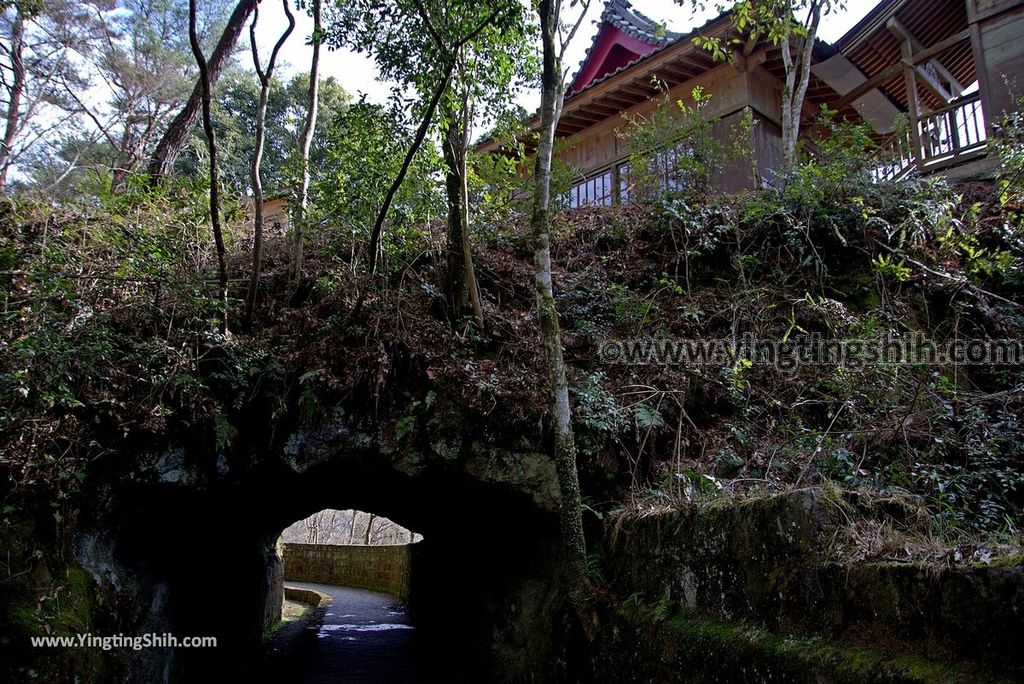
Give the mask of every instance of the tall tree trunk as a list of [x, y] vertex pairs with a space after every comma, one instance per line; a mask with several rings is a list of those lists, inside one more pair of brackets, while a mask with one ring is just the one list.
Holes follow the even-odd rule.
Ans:
[[793, 121], [793, 96], [795, 92], [795, 83], [796, 77], [791, 52], [790, 39], [787, 33], [781, 40], [780, 47], [785, 73], [782, 96], [782, 150], [783, 154], [782, 167], [783, 172], [787, 173], [794, 168], [796, 152], [796, 134]]
[[470, 140], [470, 126], [472, 119], [472, 111], [468, 104], [468, 95], [465, 102], [466, 113], [463, 124], [462, 149], [460, 157], [462, 188], [463, 227], [462, 238], [462, 253], [464, 261], [465, 279], [465, 287], [468, 292], [475, 322], [478, 328], [483, 329], [485, 324], [482, 309], [479, 286], [476, 277], [472, 254], [470, 231], [467, 160]]
[[[406, 176], [413, 160], [427, 134], [438, 106], [450, 83], [460, 50], [474, 39], [502, 13], [502, 9], [496, 9], [470, 32], [461, 38], [450, 50], [451, 57], [446, 66], [443, 76], [436, 89], [420, 122], [412, 143], [407, 151], [398, 174], [393, 181], [378, 212], [370, 237], [368, 252], [368, 273], [371, 277], [375, 272], [383, 227], [392, 203]], [[362, 287], [349, 318], [354, 319], [358, 317], [364, 304], [367, 288]]]
[[809, 84], [814, 45], [822, 10], [820, 2], [814, 1], [810, 7], [806, 35], [798, 38], [799, 49], [795, 63], [791, 53], [791, 41], [788, 33], [781, 39], [780, 46], [785, 74], [785, 78], [782, 102], [783, 172], [792, 171], [795, 167], [804, 101]]
[[369, 546], [371, 542], [371, 534], [372, 526], [375, 520], [375, 515], [371, 513], [368, 515], [368, 519], [367, 526], [365, 532], [364, 544]]
[[12, 71], [6, 119], [6, 127], [0, 151], [0, 195], [5, 192], [9, 169], [13, 160], [12, 147], [21, 127], [21, 101], [24, 90], [26, 72], [24, 62], [24, 17], [21, 9], [16, 7], [17, 14], [11, 28], [11, 63]]
[[258, 19], [258, 7], [255, 11], [250, 28], [251, 49], [254, 65], [261, 87], [256, 121], [255, 148], [251, 164], [251, 180], [253, 188], [254, 208], [254, 224], [252, 262], [249, 285], [246, 297], [245, 321], [247, 325], [253, 321], [256, 299], [262, 264], [264, 210], [264, 195], [261, 177], [261, 162], [264, 149], [265, 135], [265, 123], [272, 77], [278, 53], [295, 26], [295, 20], [289, 8], [288, 0], [282, 0], [283, 8], [288, 20], [288, 26], [272, 49], [265, 72], [261, 67], [256, 38], [256, 27]]
[[[176, 159], [200, 117], [204, 89], [202, 77], [200, 78], [184, 107], [173, 120], [156, 147], [150, 160], [148, 170], [151, 180], [157, 181], [170, 172]], [[240, 34], [249, 15], [257, 5], [257, 0], [239, 0], [209, 60], [206, 80], [211, 90], [229, 62]]]
[[217, 155], [216, 135], [213, 126], [211, 110], [211, 87], [208, 64], [203, 54], [197, 33], [196, 20], [196, 0], [189, 0], [189, 34], [191, 47], [199, 68], [200, 78], [203, 125], [209, 153], [210, 173], [209, 203], [212, 228], [218, 261], [220, 316], [220, 330], [223, 335], [227, 332], [227, 289], [228, 285], [225, 249], [219, 214], [219, 177]]
[[462, 189], [463, 185], [462, 130], [462, 117], [454, 102], [449, 105], [447, 127], [443, 144], [443, 155], [446, 168], [445, 185], [448, 206], [446, 252], [445, 290], [455, 316], [460, 315], [469, 308], [469, 295], [466, 283], [466, 264], [463, 254], [463, 238], [466, 231]]
[[[472, 114], [467, 88], [456, 110], [454, 102], [448, 111], [448, 126], [443, 147], [446, 169], [446, 189], [448, 200], [447, 261], [446, 288], [453, 310], [457, 315], [472, 309], [476, 326], [481, 329], [485, 326], [472, 256], [469, 219], [468, 176], [467, 162]], [[466, 76], [460, 67], [461, 79]]]
[[582, 507], [576, 462], [576, 452], [571, 423], [571, 412], [559, 321], [553, 295], [549, 227], [550, 183], [555, 130], [561, 110], [563, 87], [560, 52], [556, 43], [559, 24], [560, 0], [540, 0], [539, 9], [543, 46], [542, 90], [540, 136], [535, 165], [535, 194], [531, 225], [535, 272], [535, 289], [539, 321], [548, 371], [554, 422], [554, 458], [561, 494], [560, 521], [567, 566], [570, 598], [578, 610], [586, 598], [587, 582], [586, 550], [582, 524]]
[[299, 281], [303, 270], [305, 220], [310, 180], [309, 165], [309, 154], [318, 111], [319, 78], [318, 74], [320, 54], [321, 32], [321, 0], [312, 0], [314, 27], [312, 46], [313, 51], [309, 76], [310, 80], [306, 117], [300, 141], [300, 150], [301, 175], [296, 209], [293, 219], [293, 239], [290, 272], [290, 281], [293, 288]]

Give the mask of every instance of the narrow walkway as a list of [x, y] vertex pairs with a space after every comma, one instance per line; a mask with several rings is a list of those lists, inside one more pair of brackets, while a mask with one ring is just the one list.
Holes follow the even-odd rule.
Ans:
[[403, 605], [395, 598], [384, 594], [357, 589], [320, 584], [286, 581], [286, 585], [316, 590], [330, 596], [332, 601], [326, 610], [324, 621], [317, 633], [315, 647], [302, 665], [305, 684], [349, 683], [356, 684], [411, 684], [462, 681], [451, 673], [438, 672], [434, 667], [428, 667], [417, 645], [416, 632]]

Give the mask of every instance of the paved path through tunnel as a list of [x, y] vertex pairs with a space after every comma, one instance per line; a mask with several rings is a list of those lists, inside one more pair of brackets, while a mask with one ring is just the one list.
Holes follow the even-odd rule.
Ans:
[[403, 684], [465, 681], [442, 665], [440, 671], [437, 663], [428, 663], [417, 643], [416, 631], [403, 605], [395, 598], [385, 594], [358, 589], [320, 584], [286, 581], [286, 585], [316, 590], [329, 595], [332, 601], [326, 610], [324, 621], [316, 636], [316, 644], [302, 668], [306, 684], [348, 683], [357, 684], [384, 683]]

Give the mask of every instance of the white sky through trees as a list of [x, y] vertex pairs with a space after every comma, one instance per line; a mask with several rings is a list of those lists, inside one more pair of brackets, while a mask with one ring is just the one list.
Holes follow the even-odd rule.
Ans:
[[[376, 80], [378, 73], [370, 56], [357, 54], [349, 50], [329, 50], [322, 51], [320, 69], [322, 76], [333, 76], [355, 97], [364, 92], [370, 101], [385, 103], [390, 91], [389, 85]], [[630, 0], [633, 7], [656, 21], [665, 21], [671, 31], [686, 32], [717, 15], [717, 11], [712, 8], [697, 14], [671, 0]], [[277, 74], [283, 79], [296, 73], [308, 70], [311, 51], [308, 41], [312, 30], [312, 20], [305, 12], [295, 11], [297, 27], [280, 53], [281, 65]], [[874, 0], [852, 0], [844, 10], [831, 13], [822, 18], [818, 37], [832, 43], [841, 36], [876, 5]], [[570, 70], [570, 76], [574, 74], [593, 38], [604, 4], [603, 0], [593, 0], [587, 17], [566, 54], [566, 65]], [[259, 44], [267, 53], [287, 23], [279, 1], [265, 0], [260, 3], [260, 17], [257, 33]], [[524, 91], [516, 101], [529, 111], [536, 111], [539, 100], [539, 90]], [[240, 62], [251, 70], [251, 57], [247, 50], [239, 55]]]

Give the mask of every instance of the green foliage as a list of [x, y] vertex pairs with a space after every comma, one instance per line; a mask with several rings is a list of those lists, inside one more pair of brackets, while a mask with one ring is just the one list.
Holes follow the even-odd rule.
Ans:
[[524, 158], [489, 153], [477, 154], [471, 153], [467, 162], [469, 192], [475, 220], [471, 222], [471, 229], [475, 230], [477, 239], [497, 239], [504, 236], [502, 228], [513, 222], [523, 207], [520, 198], [524, 183], [518, 173], [518, 169]]
[[[493, 139], [500, 142], [503, 153], [476, 153], [471, 150], [467, 160], [469, 195], [474, 219], [470, 224], [478, 239], [505, 239], [509, 237], [507, 227], [529, 211], [530, 179], [522, 177], [520, 169], [529, 162], [525, 143], [530, 116], [521, 106], [498, 111], [492, 128], [483, 139]], [[553, 180], [553, 193], [559, 184]], [[568, 187], [565, 180], [560, 184]]]
[[976, 408], [965, 415], [946, 414], [943, 419], [959, 430], [961, 439], [956, 446], [963, 450], [959, 459], [934, 461], [919, 459], [911, 466], [911, 476], [917, 485], [929, 490], [939, 515], [958, 526], [969, 529], [1021, 529], [1020, 507], [1024, 494], [1024, 449], [1021, 442], [1019, 416], [1003, 414], [996, 420]]
[[605, 377], [602, 372], [596, 372], [587, 376], [583, 386], [573, 390], [576, 400], [576, 419], [583, 427], [596, 433], [613, 434], [624, 428], [627, 424], [628, 413], [621, 406], [615, 396], [604, 387]]
[[[739, 224], [776, 229], [779, 244], [797, 260], [801, 267], [811, 267], [816, 276], [823, 276], [828, 270], [826, 254], [830, 247], [845, 249], [848, 234], [862, 230], [865, 225], [880, 224], [888, 233], [908, 235], [924, 226], [917, 215], [909, 214], [906, 210], [926, 210], [915, 193], [907, 193], [914, 199], [896, 211], [892, 211], [892, 190], [876, 185], [871, 173], [873, 144], [868, 126], [833, 121], [832, 112], [824, 110], [817, 124], [822, 134], [816, 141], [817, 152], [811, 156], [805, 156], [788, 176], [784, 184], [747, 197], [740, 210]], [[875, 215], [880, 205], [887, 215], [901, 217], [895, 225]]]
[[639, 333], [641, 329], [649, 323], [657, 312], [657, 306], [654, 301], [638, 296], [628, 288], [617, 283], [613, 283], [610, 288], [614, 310], [615, 325], [624, 331], [633, 334]]
[[1000, 192], [999, 201], [1007, 209], [1014, 221], [1018, 240], [1023, 226], [1024, 209], [1024, 96], [1018, 102], [1020, 107], [1017, 111], [1007, 116], [1000, 126], [1001, 135], [991, 139], [989, 143], [998, 156], [1000, 162], [999, 177]]
[[951, 227], [946, 233], [938, 236], [938, 244], [947, 252], [957, 256], [962, 260], [964, 270], [969, 277], [978, 282], [984, 282], [990, 278], [998, 278], [1007, 282], [1015, 282], [1020, 278], [1020, 261], [1010, 250], [998, 247], [990, 248], [981, 246], [980, 240], [977, 234], [968, 230], [957, 230]]
[[[324, 7], [328, 26], [324, 36], [330, 46], [344, 46], [372, 56], [382, 79], [396, 84], [392, 91], [392, 114], [397, 118], [407, 114], [410, 120], [416, 120], [426, 108], [429, 95], [438, 85], [445, 68], [456, 56], [448, 53], [449, 49], [477, 28], [488, 16], [494, 18], [468, 47], [464, 57], [473, 77], [468, 81], [475, 91], [474, 99], [507, 98], [509, 86], [517, 73], [529, 72], [536, 59], [526, 51], [523, 39], [531, 30], [528, 23], [530, 15], [524, 6], [493, 1], [473, 2], [462, 0], [443, 2], [436, 0], [394, 0], [384, 3], [371, 0], [329, 4]], [[410, 104], [407, 100], [408, 88], [414, 89], [420, 96]], [[486, 60], [475, 58], [485, 54]]]
[[687, 290], [690, 286], [692, 261], [712, 257], [717, 254], [735, 233], [735, 225], [732, 218], [725, 213], [723, 205], [720, 200], [694, 200], [681, 196], [670, 196], [664, 198], [655, 208], [654, 227], [668, 232], [676, 252], [683, 257]]
[[223, 452], [230, 446], [235, 434], [235, 430], [223, 413], [218, 413], [214, 415], [215, 436], [214, 434], [215, 448], [218, 452]]
[[753, 363], [750, 359], [744, 358], [739, 358], [730, 366], [724, 370], [724, 374], [727, 386], [737, 401], [742, 402], [744, 394], [748, 387], [748, 383], [746, 379], [747, 372], [753, 367]]
[[616, 320], [613, 288], [600, 285], [568, 289], [556, 294], [562, 324], [574, 330], [590, 334], [596, 333], [598, 329], [608, 327], [614, 324]]
[[[250, 191], [250, 167], [254, 151], [256, 119], [260, 88], [259, 84], [252, 74], [239, 68], [231, 68], [218, 80], [212, 113], [218, 142], [218, 157], [222, 180], [239, 195]], [[264, 149], [261, 174], [265, 191], [268, 196], [289, 191], [297, 182], [301, 171], [297, 157], [308, 97], [309, 72], [297, 74], [285, 84], [274, 78], [269, 92]], [[310, 167], [317, 176], [329, 175], [335, 171], [334, 160], [328, 154], [330, 121], [343, 114], [353, 98], [335, 78], [320, 78], [317, 121], [310, 149]], [[176, 162], [177, 173], [193, 176], [201, 175], [207, 165], [205, 136], [200, 125], [192, 133], [190, 144]]]
[[697, 87], [691, 93], [692, 105], [680, 100], [672, 101], [664, 85], [655, 80], [662, 93], [660, 103], [647, 115], [636, 114], [626, 115], [627, 123], [624, 129], [617, 131], [630, 153], [629, 181], [632, 193], [638, 201], [681, 196], [698, 200], [709, 196], [712, 178], [723, 168], [726, 159], [723, 142], [712, 134], [718, 120], [708, 117], [707, 110], [712, 95]]
[[820, 133], [814, 140], [816, 150], [812, 157], [805, 157], [787, 180], [784, 190], [784, 199], [797, 212], [803, 213], [815, 207], [827, 211], [836, 200], [835, 193], [841, 193], [843, 198], [860, 196], [869, 191], [872, 184], [873, 151], [876, 146], [871, 137], [871, 126], [865, 122], [859, 124], [836, 120], [834, 112], [824, 107], [817, 122]]
[[[731, 4], [731, 12], [738, 36], [726, 38], [696, 34], [692, 40], [695, 46], [710, 53], [716, 61], [726, 61], [732, 50], [743, 45], [749, 36], [763, 37], [773, 45], [778, 45], [787, 39], [805, 37], [809, 34], [809, 24], [803, 22], [804, 18], [809, 16], [812, 8], [817, 7], [823, 15], [843, 8], [847, 5], [844, 0], [737, 0]], [[680, 0], [680, 4], [688, 4], [697, 9], [704, 10], [707, 3], [703, 0]], [[719, 11], [725, 11], [727, 4], [718, 4]]]
[[665, 422], [664, 418], [657, 408], [649, 403], [645, 402], [639, 404], [635, 407], [633, 412], [635, 422], [640, 430], [645, 431], [660, 428], [665, 426]]
[[[329, 168], [314, 177], [310, 193], [312, 200], [311, 221], [320, 226], [320, 231], [331, 244], [334, 254], [349, 252], [352, 243], [367, 240], [377, 212], [411, 142], [411, 135], [380, 106], [360, 101], [335, 118], [325, 132], [324, 154]], [[443, 215], [443, 204], [435, 171], [442, 164], [433, 145], [425, 144], [415, 158], [409, 173], [395, 199], [382, 243], [384, 257], [380, 266], [385, 269], [399, 268], [404, 260], [412, 260], [425, 249], [425, 225], [432, 219]]]
[[898, 282], [904, 282], [910, 279], [912, 272], [903, 259], [896, 261], [895, 258], [887, 254], [879, 254], [873, 259], [872, 264], [876, 273], [885, 278], [890, 278]]
[[[49, 200], [56, 198], [74, 200], [99, 194], [111, 175], [133, 172], [143, 166], [165, 129], [192, 92], [197, 71], [188, 36], [188, 0], [111, 0], [99, 4], [57, 0], [48, 0], [34, 21], [39, 26], [26, 59], [28, 70], [26, 120], [36, 118], [32, 131], [20, 131], [17, 192]], [[198, 30], [204, 51], [209, 54], [235, 4], [229, 0], [213, 0], [199, 4], [197, 15]]]
[[105, 192], [82, 203], [53, 206], [28, 203], [14, 208], [0, 237], [0, 254], [7, 255], [9, 271], [0, 278], [0, 286], [7, 305], [0, 319], [0, 470], [22, 496], [42, 492], [56, 502], [69, 498], [85, 478], [87, 463], [116, 449], [114, 442], [130, 443], [144, 435], [160, 434], [176, 421], [188, 422], [196, 436], [221, 449], [228, 448], [235, 434], [230, 419], [252, 398], [254, 386], [275, 387], [282, 369], [259, 344], [236, 344], [213, 332], [216, 310], [209, 291], [216, 269], [206, 221], [205, 189], [188, 179], [154, 188], [137, 177], [128, 177], [120, 193]]
[[414, 431], [416, 418], [414, 415], [406, 415], [398, 420], [395, 425], [395, 439], [398, 441], [402, 441]]

